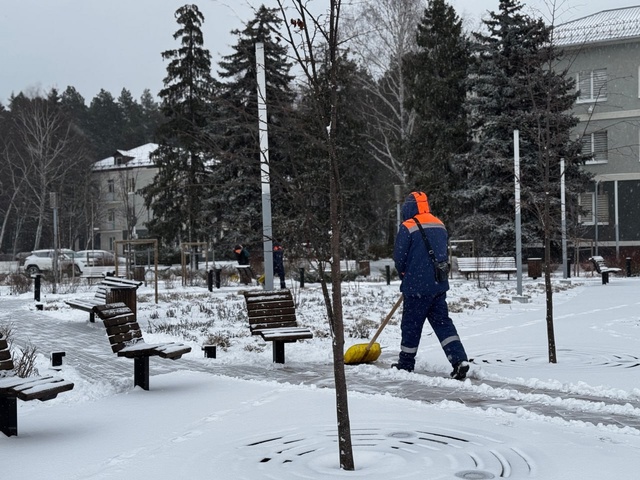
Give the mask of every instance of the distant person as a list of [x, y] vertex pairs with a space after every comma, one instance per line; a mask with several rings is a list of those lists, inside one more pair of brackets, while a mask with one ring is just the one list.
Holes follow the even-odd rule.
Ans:
[[431, 214], [426, 193], [413, 191], [406, 199], [402, 208], [403, 222], [398, 231], [394, 247], [394, 259], [396, 268], [402, 281], [400, 288], [403, 294], [403, 312], [401, 324], [401, 344], [398, 362], [393, 367], [410, 372], [414, 370], [416, 356], [425, 320], [428, 319], [453, 370], [450, 377], [460, 380], [464, 379], [469, 369], [468, 358], [455, 326], [448, 313], [446, 293], [449, 288], [448, 277], [448, 234], [443, 222]]
[[283, 248], [281, 244], [276, 241], [273, 246], [273, 273], [279, 277], [280, 281], [280, 289], [286, 289], [284, 264], [283, 260], [284, 254]]
[[246, 285], [250, 284], [254, 276], [252, 270], [250, 266], [250, 254], [248, 249], [242, 245], [239, 244], [234, 247], [234, 253], [236, 257], [238, 264], [238, 270], [240, 277], [241, 282]]

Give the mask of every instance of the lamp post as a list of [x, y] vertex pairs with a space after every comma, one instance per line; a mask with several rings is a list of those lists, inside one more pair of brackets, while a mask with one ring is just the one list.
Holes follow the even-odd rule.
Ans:
[[129, 203], [131, 205], [131, 209], [128, 208], [128, 220], [129, 226], [128, 224], [131, 239], [137, 239], [137, 234], [136, 229], [137, 219], [136, 212], [135, 191], [129, 191], [128, 194], [130, 200], [128, 203], [127, 207], [129, 207]]

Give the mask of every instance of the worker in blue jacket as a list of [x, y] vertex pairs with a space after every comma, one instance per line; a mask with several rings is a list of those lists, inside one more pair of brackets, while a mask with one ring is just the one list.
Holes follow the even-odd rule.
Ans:
[[449, 316], [446, 295], [448, 288], [448, 234], [443, 222], [430, 212], [427, 196], [424, 192], [412, 192], [406, 199], [402, 209], [403, 222], [399, 228], [394, 247], [394, 258], [396, 269], [402, 281], [400, 290], [403, 294], [403, 312], [401, 326], [402, 337], [398, 362], [392, 365], [397, 369], [413, 371], [417, 352], [425, 320], [428, 320], [441, 345], [446, 356], [453, 368], [451, 377], [460, 380], [464, 379], [469, 369], [468, 358], [453, 322]]

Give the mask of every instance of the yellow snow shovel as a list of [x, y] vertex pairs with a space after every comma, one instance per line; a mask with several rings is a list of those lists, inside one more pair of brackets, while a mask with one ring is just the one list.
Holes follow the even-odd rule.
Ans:
[[357, 344], [352, 346], [345, 352], [344, 359], [344, 364], [357, 364], [373, 362], [378, 359], [381, 353], [381, 349], [380, 344], [375, 342], [378, 337], [389, 321], [401, 304], [403, 299], [402, 294], [400, 296], [390, 312], [382, 322], [380, 326], [371, 340], [368, 344]]

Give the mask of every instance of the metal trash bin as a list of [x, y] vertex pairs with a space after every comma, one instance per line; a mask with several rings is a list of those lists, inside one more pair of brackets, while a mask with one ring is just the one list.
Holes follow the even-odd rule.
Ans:
[[536, 279], [542, 276], [542, 258], [528, 258], [528, 276], [531, 278]]
[[137, 281], [144, 281], [145, 279], [145, 267], [143, 266], [135, 266], [131, 269], [133, 269], [133, 279]]
[[366, 260], [367, 261], [359, 261], [358, 264], [358, 273], [361, 275], [366, 277], [370, 275], [370, 261]]

